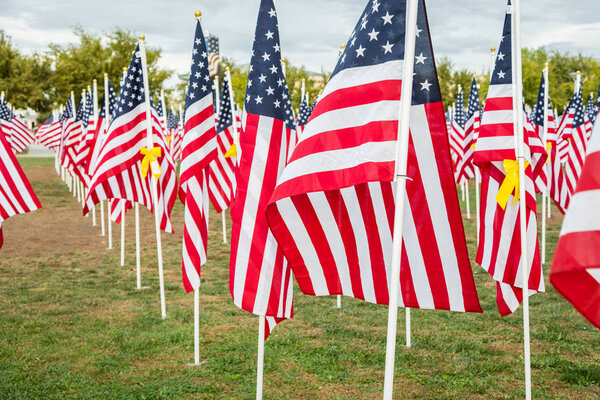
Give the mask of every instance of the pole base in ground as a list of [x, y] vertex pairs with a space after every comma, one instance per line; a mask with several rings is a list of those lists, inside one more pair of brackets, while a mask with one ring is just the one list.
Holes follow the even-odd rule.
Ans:
[[197, 364], [195, 363], [187, 363], [186, 365], [189, 367], [199, 367], [205, 364], [207, 362], [205, 361], [201, 361], [201, 362]]
[[142, 286], [140, 287], [136, 287], [136, 290], [147, 290], [152, 288], [149, 286]]

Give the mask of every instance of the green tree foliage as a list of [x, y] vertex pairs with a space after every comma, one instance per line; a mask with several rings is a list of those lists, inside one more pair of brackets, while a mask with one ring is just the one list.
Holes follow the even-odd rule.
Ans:
[[[63, 46], [51, 43], [48, 55], [53, 62], [55, 67], [52, 83], [54, 90], [55, 100], [59, 103], [65, 102], [69, 95], [71, 90], [75, 91], [76, 96], [96, 79], [99, 83], [99, 90], [102, 90], [103, 73], [107, 73], [113, 85], [117, 88], [123, 72], [123, 68], [128, 66], [130, 60], [138, 39], [133, 33], [118, 28], [105, 36], [96, 35], [86, 31], [80, 27], [76, 27], [74, 32], [79, 39], [78, 43]], [[147, 46], [146, 50], [149, 73], [149, 83], [152, 96], [158, 98], [163, 82], [172, 75], [172, 71], [160, 69], [157, 65], [161, 55], [161, 49]]]
[[51, 82], [53, 73], [51, 67], [51, 60], [46, 56], [35, 54], [28, 56], [23, 55], [12, 45], [10, 37], [2, 30], [0, 30], [0, 89], [5, 91], [7, 99], [10, 102], [18, 109], [23, 109], [28, 107], [46, 113], [50, 111], [53, 98], [53, 90]]

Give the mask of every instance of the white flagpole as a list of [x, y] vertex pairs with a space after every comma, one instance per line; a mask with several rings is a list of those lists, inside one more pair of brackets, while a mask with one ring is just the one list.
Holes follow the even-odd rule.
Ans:
[[467, 219], [470, 219], [471, 217], [470, 208], [469, 189], [469, 181], [467, 177], [464, 184], [465, 188], [466, 208], [466, 215]]
[[120, 265], [123, 266], [125, 265], [125, 212], [125, 202], [121, 202], [121, 242], [121, 254]]
[[264, 353], [265, 331], [265, 316], [261, 315], [259, 318], [258, 341], [257, 369], [256, 399], [261, 400], [263, 391], [263, 381], [264, 359]]
[[512, 49], [513, 59], [513, 111], [515, 135], [517, 142], [517, 155], [519, 164], [520, 220], [521, 252], [521, 267], [523, 287], [523, 314], [524, 348], [525, 390], [526, 400], [531, 400], [531, 377], [530, 354], [529, 299], [528, 280], [529, 282], [529, 266], [527, 250], [526, 192], [525, 169], [525, 157], [523, 126], [523, 122], [522, 71], [520, 25], [520, 0], [513, 0], [512, 13], [512, 30], [513, 44]]
[[[480, 218], [480, 179], [479, 168], [473, 164], [474, 171], [475, 191], [476, 213], [476, 241], [478, 245], [479, 243]], [[476, 112], [480, 113], [479, 108], [479, 103], [478, 105], [478, 111]], [[473, 77], [476, 77], [476, 73], [473, 73]], [[480, 118], [481, 120], [481, 115]]]
[[141, 284], [141, 264], [140, 260], [141, 256], [140, 251], [140, 238], [139, 215], [139, 203], [134, 203], [135, 211], [135, 231], [136, 253], [136, 286], [137, 290], [142, 289]]
[[[160, 225], [160, 218], [158, 208], [158, 181], [152, 172], [153, 166], [150, 164], [151, 182], [152, 199], [154, 206], [154, 214], [156, 234], [156, 240], [158, 264], [160, 292], [161, 312], [162, 318], [166, 319], [166, 309], [164, 285], [163, 264]], [[154, 146], [154, 141], [152, 135], [152, 122], [149, 93], [148, 72], [146, 57], [144, 40], [145, 36], [141, 34], [139, 43], [141, 60], [143, 71], [143, 76], [144, 92], [146, 107], [147, 137], [147, 147], [150, 151]]]
[[[545, 264], [546, 262], [546, 208], [548, 204], [547, 199], [549, 196], [549, 191], [551, 183], [549, 180], [542, 195], [542, 212], [541, 243], [542, 241], [541, 250], [541, 263]], [[543, 72], [544, 80], [544, 111], [543, 132], [542, 139], [544, 148], [546, 150], [548, 129], [548, 95], [549, 91], [548, 72], [548, 64], [546, 61]], [[550, 164], [545, 164], [544, 167], [547, 170]], [[547, 176], [551, 176], [548, 173]]]
[[112, 242], [113, 242], [112, 237], [112, 228], [111, 211], [111, 207], [110, 202], [107, 202], [107, 217], [108, 237], [108, 250], [112, 250], [113, 249]]
[[[98, 100], [97, 81], [95, 78], [93, 81], [93, 113], [94, 125], [96, 129], [99, 129], [98, 125], [97, 127], [98, 121]], [[97, 226], [96, 215], [96, 211], [95, 204], [92, 208], [92, 224], [93, 226]]]
[[199, 337], [199, 287], [194, 292], [194, 365], [196, 366], [200, 365]]
[[[402, 248], [403, 221], [406, 192], [407, 157], [410, 123], [410, 113], [412, 94], [414, 63], [416, 30], [418, 11], [418, 0], [407, 0], [407, 16], [404, 59], [403, 68], [403, 77], [399, 115], [399, 129], [396, 153], [396, 203], [394, 227], [392, 263], [389, 286], [390, 290], [388, 317], [384, 387], [384, 400], [391, 400], [393, 396], [393, 389], [397, 322], [400, 282], [400, 268]], [[407, 321], [410, 314], [407, 313]]]
[[[216, 109], [215, 110], [217, 117], [220, 112], [220, 92], [219, 75], [217, 74], [214, 79], [214, 92]], [[221, 212], [222, 226], [223, 243], [227, 243], [226, 220], [225, 211]], [[234, 109], [232, 109], [232, 117], [235, 121]]]
[[[110, 117], [109, 99], [108, 78], [108, 74], [104, 73], [104, 104], [106, 125], [108, 128]], [[100, 201], [100, 209], [101, 231], [101, 236], [105, 236], [105, 228], [104, 201]], [[109, 215], [110, 213], [110, 208], [109, 203], [107, 200], [108, 210]], [[101, 131], [102, 134], [102, 128]]]

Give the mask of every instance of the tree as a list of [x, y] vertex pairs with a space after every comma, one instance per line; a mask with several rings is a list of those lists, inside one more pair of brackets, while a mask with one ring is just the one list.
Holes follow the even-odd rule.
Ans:
[[[66, 102], [71, 90], [75, 91], [76, 96], [96, 79], [99, 83], [99, 89], [101, 91], [103, 74], [107, 73], [116, 89], [123, 72], [123, 68], [128, 66], [138, 40], [131, 32], [118, 28], [104, 37], [87, 32], [81, 27], [75, 27], [74, 32], [79, 39], [78, 43], [65, 46], [50, 43], [48, 55], [55, 67], [52, 82], [54, 93], [55, 106]], [[172, 71], [160, 69], [157, 64], [161, 54], [161, 49], [148, 46], [146, 50], [149, 73], [149, 83], [152, 97], [158, 98], [164, 81], [172, 75]]]
[[22, 54], [12, 45], [10, 37], [2, 30], [0, 30], [0, 89], [5, 91], [7, 99], [14, 106], [19, 109], [31, 108], [46, 114], [50, 112], [53, 92], [51, 85], [52, 72], [51, 65], [51, 61], [48, 57], [37, 54], [26, 56]]

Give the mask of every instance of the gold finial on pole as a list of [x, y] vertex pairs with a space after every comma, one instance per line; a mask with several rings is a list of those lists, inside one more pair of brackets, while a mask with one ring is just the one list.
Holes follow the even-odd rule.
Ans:
[[201, 11], [197, 10], [195, 12], [195, 16], [196, 18], [200, 18], [202, 15]]
[[226, 68], [227, 73], [228, 72], [230, 71], [230, 67], [228, 65]]
[[104, 77], [107, 78], [108, 76], [108, 74], [106, 73], [104, 73]]
[[346, 46], [345, 44], [341, 44], [340, 48], [342, 49], [340, 50], [344, 50]]
[[282, 58], [281, 61], [283, 63], [287, 63], [287, 59], [286, 58]]
[[139, 36], [141, 37], [139, 37], [141, 41], [145, 41], [145, 35], [143, 34], [141, 35]]
[[545, 62], [545, 68], [548, 68], [549, 67], [549, 63], [547, 62]]
[[123, 67], [123, 72], [127, 72], [128, 67], [127, 69], [127, 67]]
[[93, 83], [97, 83], [97, 80], [95, 79], [93, 79]]
[[494, 53], [495, 53], [496, 49], [493, 45], [491, 48], [491, 52]]

